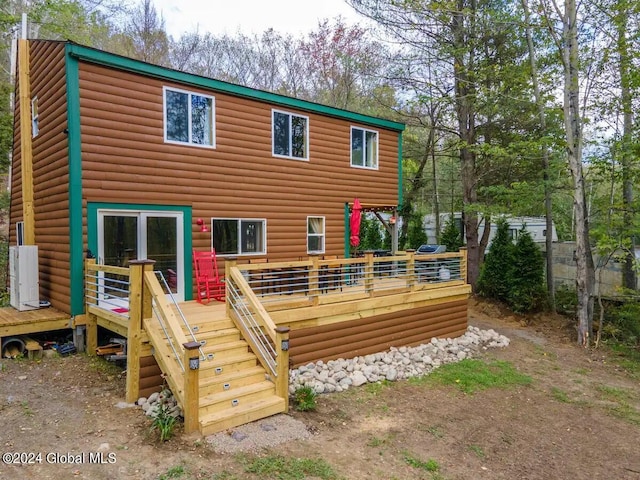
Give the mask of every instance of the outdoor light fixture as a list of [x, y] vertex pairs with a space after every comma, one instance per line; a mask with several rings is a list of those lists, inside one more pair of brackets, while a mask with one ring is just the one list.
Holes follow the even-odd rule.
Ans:
[[389, 223], [391, 224], [395, 224], [396, 222], [396, 218], [395, 216], [391, 216], [389, 219]]
[[200, 226], [200, 231], [203, 232], [208, 232], [209, 230], [206, 225], [203, 219], [202, 218], [198, 218], [196, 222], [197, 225]]

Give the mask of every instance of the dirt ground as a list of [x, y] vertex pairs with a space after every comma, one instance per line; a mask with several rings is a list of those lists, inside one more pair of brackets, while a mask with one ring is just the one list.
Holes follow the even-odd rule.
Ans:
[[[242, 456], [216, 453], [204, 440], [180, 434], [162, 445], [150, 431], [150, 423], [137, 408], [117, 408], [124, 395], [124, 378], [117, 369], [82, 355], [33, 361], [0, 359], [0, 452], [31, 452], [31, 464], [19, 466], [0, 462], [0, 479], [157, 479], [162, 478], [213, 479], [295, 478], [291, 477], [260, 477], [245, 471], [242, 462], [255, 456], [275, 455], [325, 460], [342, 479], [640, 479], [640, 381], [619, 368], [612, 353], [601, 350], [586, 351], [575, 346], [573, 330], [565, 318], [540, 316], [522, 320], [492, 305], [471, 299], [469, 323], [482, 328], [493, 328], [511, 339], [510, 347], [485, 351], [482, 358], [507, 361], [532, 378], [531, 385], [485, 390], [468, 396], [451, 387], [396, 382], [392, 385], [364, 386], [343, 393], [319, 396], [317, 412], [291, 412], [292, 417], [303, 422], [312, 434], [308, 439], [290, 441]], [[439, 469], [431, 472], [423, 467], [431, 459]]]

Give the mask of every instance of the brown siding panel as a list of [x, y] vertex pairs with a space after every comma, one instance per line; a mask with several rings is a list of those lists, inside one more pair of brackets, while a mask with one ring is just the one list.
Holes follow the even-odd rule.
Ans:
[[[30, 60], [31, 98], [38, 96], [39, 114], [39, 135], [32, 140], [34, 184], [35, 240], [39, 248], [39, 273], [41, 297], [50, 300], [53, 307], [69, 313], [69, 209], [68, 186], [68, 146], [65, 131], [67, 124], [66, 81], [64, 57], [64, 43], [33, 40], [30, 44]], [[22, 220], [22, 211], [20, 129], [16, 128], [14, 132], [12, 179], [12, 201], [10, 219], [10, 244], [16, 245], [15, 223]], [[17, 101], [15, 126], [19, 127], [19, 106]]]
[[162, 373], [160, 368], [153, 356], [145, 356], [140, 358], [139, 397], [147, 397], [153, 393], [161, 391], [163, 386], [164, 381], [162, 377]]
[[[397, 191], [398, 133], [375, 128], [379, 133], [379, 171], [350, 168], [350, 121], [275, 106], [257, 101], [172, 83], [87, 63], [80, 63], [80, 93], [84, 202], [102, 201], [145, 204], [192, 205], [194, 218], [204, 218], [208, 224], [212, 217], [267, 219], [267, 255], [272, 260], [290, 260], [306, 256], [306, 216], [326, 216], [326, 254], [342, 254], [344, 246], [344, 204], [358, 196], [363, 203], [394, 205], [398, 202]], [[164, 143], [163, 106], [163, 85], [215, 97], [215, 149]], [[272, 108], [309, 116], [309, 161], [304, 161], [272, 157], [271, 132]], [[197, 232], [193, 239], [193, 248], [206, 249], [211, 247], [211, 235]]]
[[463, 334], [467, 327], [467, 300], [463, 300], [407, 310], [400, 315], [396, 313], [375, 316], [352, 321], [297, 330], [293, 329], [290, 333], [290, 358], [293, 365], [300, 365], [321, 360], [326, 361], [339, 358], [351, 358], [387, 350], [392, 346], [413, 346], [428, 342], [432, 337], [455, 337]]

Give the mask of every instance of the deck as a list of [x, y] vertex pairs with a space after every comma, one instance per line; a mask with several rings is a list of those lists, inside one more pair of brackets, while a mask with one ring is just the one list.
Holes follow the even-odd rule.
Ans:
[[[168, 385], [184, 411], [185, 431], [208, 434], [288, 410], [288, 374], [290, 366], [321, 360], [359, 356], [382, 351], [392, 346], [418, 345], [436, 336], [454, 337], [463, 334], [467, 326], [467, 304], [470, 288], [466, 281], [466, 252], [422, 256], [409, 252], [387, 257], [374, 257], [371, 251], [360, 258], [320, 258], [316, 256], [300, 261], [238, 265], [234, 259], [225, 259], [225, 302], [212, 300], [205, 305], [196, 301], [176, 303], [167, 295], [168, 287], [149, 260], [133, 261], [128, 268], [98, 265], [91, 259], [86, 264], [86, 315], [76, 321], [86, 325], [87, 351], [92, 354], [96, 350], [98, 325], [127, 338], [127, 375], [126, 398], [130, 402]], [[52, 308], [26, 312], [8, 311], [0, 318], [0, 335], [17, 335], [76, 326], [68, 316]]]
[[24, 311], [19, 311], [11, 307], [0, 308], [0, 345], [2, 345], [4, 340], [15, 336], [33, 334], [57, 330], [70, 329], [83, 323], [74, 321], [69, 314], [57, 310], [51, 307]]

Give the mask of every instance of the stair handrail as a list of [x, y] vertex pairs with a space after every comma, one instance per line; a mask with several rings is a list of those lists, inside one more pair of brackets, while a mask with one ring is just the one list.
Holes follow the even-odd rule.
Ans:
[[286, 408], [288, 408], [289, 346], [289, 328], [276, 325], [236, 264], [235, 258], [225, 259], [226, 295], [227, 313], [241, 333], [262, 365], [274, 378], [276, 386], [276, 394], [285, 400]]

